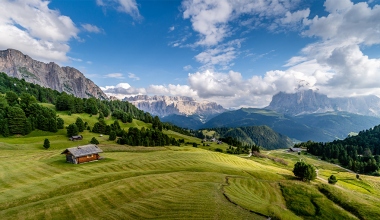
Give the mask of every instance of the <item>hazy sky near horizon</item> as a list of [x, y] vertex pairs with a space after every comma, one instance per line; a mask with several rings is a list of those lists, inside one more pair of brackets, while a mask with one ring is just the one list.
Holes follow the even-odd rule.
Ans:
[[380, 0], [360, 1], [340, 0], [155, 0], [0, 0], [0, 49], [14, 48], [35, 59], [47, 62], [53, 61], [63, 66], [71, 66], [77, 68], [98, 85], [109, 95], [114, 95], [120, 98], [137, 94], [183, 96], [189, 96], [201, 100], [214, 101], [226, 107], [263, 107], [269, 103], [273, 95], [281, 91], [294, 92], [298, 89], [314, 89], [330, 96], [350, 96], [371, 94], [380, 95]]

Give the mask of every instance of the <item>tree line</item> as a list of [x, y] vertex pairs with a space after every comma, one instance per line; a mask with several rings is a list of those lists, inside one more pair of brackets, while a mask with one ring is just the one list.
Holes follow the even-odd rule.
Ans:
[[319, 156], [324, 160], [332, 162], [339, 162], [343, 166], [358, 173], [364, 173], [368, 174], [379, 175], [378, 170], [380, 166], [380, 125], [373, 128], [359, 132], [359, 135], [348, 137], [343, 140], [334, 140], [333, 142], [319, 143], [310, 141], [294, 145], [297, 147], [302, 147], [306, 148], [308, 152], [314, 155]]

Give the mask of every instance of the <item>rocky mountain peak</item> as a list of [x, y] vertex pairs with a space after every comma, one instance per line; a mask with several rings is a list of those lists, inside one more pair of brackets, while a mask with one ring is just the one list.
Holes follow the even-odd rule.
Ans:
[[133, 104], [138, 108], [144, 111], [150, 112], [151, 114], [163, 117], [174, 114], [181, 115], [199, 115], [207, 117], [213, 115], [221, 113], [226, 111], [223, 107], [213, 102], [202, 101], [200, 102], [190, 97], [180, 96], [156, 96], [139, 95], [131, 97], [127, 97], [123, 100], [129, 102]]
[[323, 113], [333, 111], [343, 111], [351, 113], [364, 115], [371, 116], [380, 116], [380, 99], [376, 96], [372, 95], [368, 96], [348, 97], [336, 98], [330, 98], [326, 95], [322, 94], [317, 91], [311, 90], [302, 90], [292, 94], [281, 92], [273, 96], [272, 100], [270, 104], [266, 109], [274, 110], [274, 111], [290, 115], [297, 115], [317, 113]]
[[87, 78], [78, 70], [72, 67], [61, 67], [54, 62], [46, 63], [35, 60], [19, 51], [12, 49], [8, 49], [6, 50], [0, 51], [0, 72], [3, 72], [12, 77], [20, 79], [25, 79], [25, 81], [55, 90], [68, 93], [78, 97], [85, 98], [93, 97], [101, 99], [109, 99], [97, 85]]

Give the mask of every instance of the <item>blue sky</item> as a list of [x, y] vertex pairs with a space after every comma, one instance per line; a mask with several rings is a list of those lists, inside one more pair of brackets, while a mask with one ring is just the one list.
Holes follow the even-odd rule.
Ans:
[[181, 0], [24, 0], [0, 0], [0, 49], [15, 48], [36, 59], [46, 62], [52, 61], [64, 66], [71, 66], [77, 68], [98, 85], [108, 94], [121, 98], [137, 94], [183, 96], [190, 96], [200, 100], [216, 101], [226, 107], [262, 107], [268, 105], [273, 95], [281, 91], [294, 92], [299, 89], [314, 89], [330, 96], [380, 95], [380, 2], [375, 0], [366, 1], [334, 0]]

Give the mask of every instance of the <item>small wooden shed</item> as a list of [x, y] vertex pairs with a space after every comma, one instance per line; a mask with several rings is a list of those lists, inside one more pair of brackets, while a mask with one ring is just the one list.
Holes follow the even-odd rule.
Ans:
[[81, 140], [83, 139], [83, 136], [81, 135], [76, 135], [78, 136], [73, 136], [69, 138], [70, 141]]
[[99, 153], [103, 152], [97, 145], [93, 144], [87, 144], [89, 145], [80, 146], [76, 147], [68, 148], [60, 154], [65, 154], [66, 156], [66, 161], [70, 163], [77, 164], [92, 161], [101, 159], [100, 158]]

